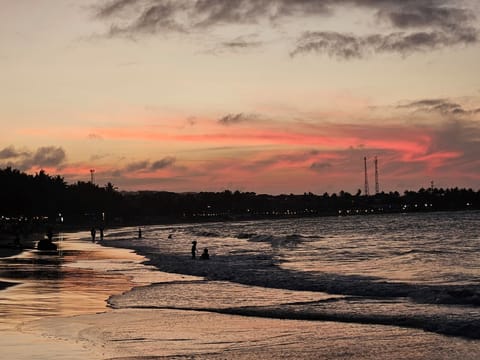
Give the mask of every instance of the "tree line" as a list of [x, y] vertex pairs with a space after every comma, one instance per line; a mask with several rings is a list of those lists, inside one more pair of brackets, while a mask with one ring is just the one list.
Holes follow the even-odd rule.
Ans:
[[121, 192], [111, 183], [102, 186], [88, 182], [79, 181], [68, 185], [63, 177], [47, 175], [43, 170], [33, 175], [8, 167], [0, 170], [0, 215], [2, 219], [39, 218], [49, 222], [62, 223], [66, 225], [121, 225], [169, 222], [233, 220], [265, 218], [276, 218], [304, 216], [353, 215], [377, 213], [451, 210], [480, 210], [480, 190], [460, 188], [422, 188], [417, 191], [393, 192], [364, 196], [359, 189], [354, 195], [344, 191], [338, 193], [317, 195], [312, 193], [272, 195], [227, 190], [220, 192], [177, 193], [162, 191]]

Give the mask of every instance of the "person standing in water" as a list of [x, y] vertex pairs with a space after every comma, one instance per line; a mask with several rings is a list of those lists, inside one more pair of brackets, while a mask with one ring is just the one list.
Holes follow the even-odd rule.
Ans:
[[191, 249], [192, 259], [195, 259], [196, 258], [196, 254], [197, 250], [196, 247], [197, 243], [196, 241], [192, 241], [192, 247]]
[[96, 232], [96, 231], [95, 227], [92, 227], [90, 231], [91, 235], [92, 242], [95, 242]]

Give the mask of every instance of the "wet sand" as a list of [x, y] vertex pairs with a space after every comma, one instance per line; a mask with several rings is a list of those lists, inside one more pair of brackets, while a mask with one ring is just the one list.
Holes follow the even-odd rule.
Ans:
[[[224, 295], [237, 289], [238, 285], [225, 282], [215, 282], [201, 286], [202, 278], [163, 273], [142, 263], [143, 258], [126, 250], [102, 247], [89, 241], [87, 233], [73, 233], [58, 241], [60, 253], [54, 256], [28, 251], [1, 265], [1, 277], [6, 285], [8, 280], [22, 284], [4, 289], [0, 292], [0, 345], [3, 357], [13, 359], [156, 359], [160, 358], [183, 359], [276, 359], [280, 358], [301, 359], [464, 359], [477, 359], [480, 352], [480, 342], [430, 333], [419, 330], [388, 326], [352, 324], [324, 321], [285, 320], [223, 314], [198, 309], [192, 310], [188, 300], [195, 296], [196, 304], [211, 303], [212, 298], [224, 303], [236, 300]], [[263, 295], [263, 302], [275, 302], [275, 293]], [[106, 301], [112, 294], [111, 302], [117, 309], [108, 308]], [[296, 294], [308, 301], [311, 294]], [[142, 287], [137, 290], [129, 291], [133, 286]], [[210, 289], [202, 294], [201, 288]], [[174, 306], [185, 306], [175, 310]]]
[[52, 253], [36, 251], [32, 247], [21, 252], [16, 250], [14, 254], [9, 250], [0, 252], [4, 256], [0, 261], [0, 346], [3, 357], [11, 359], [103, 359], [96, 349], [81, 341], [63, 340], [49, 335], [49, 329], [28, 330], [31, 321], [54, 318], [63, 324], [65, 317], [86, 314], [102, 313], [108, 311], [106, 300], [111, 295], [123, 292], [142, 282], [133, 282], [134, 274], [125, 275], [119, 270], [126, 267], [131, 268], [133, 272], [137, 271], [143, 258], [127, 250], [106, 248], [88, 241], [85, 234], [78, 233], [54, 238], [60, 251]]
[[393, 327], [335, 323], [255, 318], [217, 314], [198, 311], [186, 311], [166, 309], [125, 309], [93, 315], [84, 315], [66, 319], [50, 318], [30, 324], [28, 331], [41, 332], [55, 338], [88, 343], [105, 359], [207, 359], [388, 359], [478, 359], [480, 348], [478, 342], [446, 337], [439, 335], [415, 330]]
[[[34, 244], [33, 240], [28, 240], [28, 242], [24, 242], [21, 247], [15, 245], [14, 240], [12, 236], [8, 236], [4, 234], [0, 234], [0, 259], [15, 256], [21, 254], [24, 250], [33, 248]], [[16, 284], [14, 283], [0, 280], [0, 291], [12, 286]]]
[[14, 237], [9, 235], [7, 235], [0, 233], [0, 258], [10, 257], [17, 255], [21, 253], [25, 250], [31, 249], [34, 247], [36, 234], [29, 236], [31, 237], [21, 239], [21, 244], [15, 244]]

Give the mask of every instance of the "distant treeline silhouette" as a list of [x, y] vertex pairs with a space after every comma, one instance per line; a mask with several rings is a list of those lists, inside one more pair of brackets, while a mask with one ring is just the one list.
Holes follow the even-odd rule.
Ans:
[[120, 225], [170, 222], [232, 220], [305, 216], [349, 215], [396, 212], [400, 212], [480, 209], [480, 192], [469, 189], [450, 188], [446, 189], [438, 188], [421, 189], [417, 191], [393, 192], [364, 196], [359, 189], [354, 195], [344, 191], [338, 193], [318, 195], [310, 193], [299, 195], [270, 195], [226, 190], [222, 192], [177, 193], [160, 191], [119, 192], [111, 182], [103, 186], [81, 181], [73, 184], [67, 184], [62, 176], [51, 176], [42, 171], [33, 176], [8, 167], [0, 170], [0, 214], [4, 222], [19, 218], [36, 219], [68, 225]]

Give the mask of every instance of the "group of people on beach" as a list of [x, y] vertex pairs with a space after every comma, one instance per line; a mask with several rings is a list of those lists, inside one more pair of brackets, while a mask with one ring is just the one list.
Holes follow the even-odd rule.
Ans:
[[[197, 241], [192, 241], [192, 246], [191, 251], [193, 261], [195, 258], [196, 260], [197, 248]], [[209, 256], [208, 248], [205, 248], [203, 252], [200, 257], [200, 260], [209, 260], [210, 257]]]
[[[49, 227], [46, 233], [46, 237], [38, 242], [37, 247], [38, 250], [57, 250], [57, 246], [52, 242], [53, 238], [53, 231], [51, 227]], [[197, 257], [197, 241], [192, 241], [191, 253], [191, 257], [194, 261]], [[202, 260], [209, 260], [210, 258], [208, 248], [204, 248], [203, 252], [198, 259]], [[95, 242], [96, 236], [96, 228], [92, 227], [90, 230], [91, 238], [92, 242]], [[104, 228], [100, 226], [99, 230], [100, 234], [100, 240], [103, 240], [104, 236]], [[138, 239], [142, 238], [142, 230], [139, 226], [138, 231]], [[173, 238], [170, 234], [168, 238]]]
[[[191, 257], [194, 261], [197, 257], [197, 241], [193, 240], [195, 241], [192, 241], [191, 253]], [[209, 260], [210, 258], [208, 248], [204, 248], [203, 252], [198, 259], [203, 260]], [[141, 239], [143, 235], [141, 227], [139, 227], [138, 230], [138, 239]], [[173, 239], [173, 235], [169, 233], [168, 238], [169, 239]]]
[[[95, 242], [96, 236], [96, 228], [94, 227], [92, 227], [90, 231], [91, 237], [92, 242]], [[100, 240], [103, 241], [104, 237], [104, 229], [105, 228], [101, 227], [99, 229], [100, 236]]]

